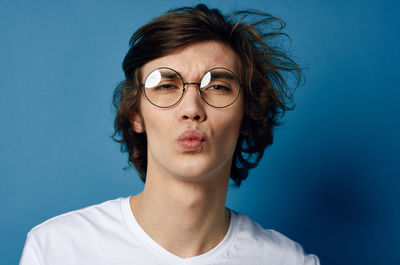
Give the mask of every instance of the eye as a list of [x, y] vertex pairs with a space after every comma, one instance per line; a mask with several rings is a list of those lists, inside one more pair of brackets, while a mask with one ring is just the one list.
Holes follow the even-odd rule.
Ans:
[[231, 89], [229, 87], [221, 85], [214, 85], [209, 88], [209, 89], [213, 90], [222, 91], [230, 91]]
[[228, 86], [220, 84], [213, 84], [209, 86], [207, 86], [204, 90], [203, 88], [203, 92], [214, 93], [229, 93], [233, 90]]
[[166, 83], [167, 84], [162, 84], [154, 88], [154, 90], [161, 90], [159, 91], [165, 90], [163, 91], [174, 90], [179, 89], [179, 87], [174, 84], [170, 84]]

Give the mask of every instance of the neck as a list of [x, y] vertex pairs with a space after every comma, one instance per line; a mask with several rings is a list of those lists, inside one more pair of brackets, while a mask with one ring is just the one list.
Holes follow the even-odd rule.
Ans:
[[199, 255], [208, 251], [214, 247], [223, 239], [227, 232], [229, 225], [229, 212], [225, 208], [225, 203], [229, 179], [227, 178], [217, 178], [213, 181], [208, 181], [204, 183], [185, 182], [176, 180], [172, 181], [165, 178], [160, 178], [155, 175], [147, 175], [145, 188], [143, 192], [131, 198], [131, 208], [139, 224], [148, 235], [160, 245], [171, 253], [181, 257], [189, 257]]

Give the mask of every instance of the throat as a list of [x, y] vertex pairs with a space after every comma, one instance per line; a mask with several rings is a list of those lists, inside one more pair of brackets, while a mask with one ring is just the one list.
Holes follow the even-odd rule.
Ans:
[[156, 192], [158, 190], [153, 188], [152, 192], [147, 192], [146, 187], [143, 192], [135, 196], [131, 197], [131, 208], [138, 223], [147, 234], [156, 242], [165, 249], [174, 254], [181, 257], [189, 257], [202, 254], [210, 250], [223, 240], [228, 230], [230, 221], [230, 213], [225, 207], [226, 192], [206, 191], [198, 187], [187, 187], [183, 190], [176, 189], [172, 192], [165, 191], [161, 194]]

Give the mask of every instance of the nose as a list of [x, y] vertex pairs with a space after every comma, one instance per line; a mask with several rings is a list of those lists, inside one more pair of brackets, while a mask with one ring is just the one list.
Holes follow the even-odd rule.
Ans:
[[205, 120], [206, 118], [204, 107], [205, 102], [202, 99], [199, 93], [198, 86], [200, 84], [194, 83], [186, 83], [185, 88], [185, 92], [179, 104], [179, 115], [182, 120], [188, 120], [201, 122]]

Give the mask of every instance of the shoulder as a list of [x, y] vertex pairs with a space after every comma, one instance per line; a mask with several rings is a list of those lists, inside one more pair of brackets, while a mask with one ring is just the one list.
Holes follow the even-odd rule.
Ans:
[[109, 229], [111, 228], [113, 223], [117, 224], [123, 222], [123, 217], [121, 211], [121, 202], [123, 198], [108, 201], [81, 209], [69, 212], [52, 218], [32, 228], [28, 234], [42, 240], [48, 239], [55, 236], [59, 237], [61, 236], [70, 237], [84, 233], [89, 233], [94, 230]]
[[88, 264], [96, 257], [96, 262], [106, 257], [100, 254], [106, 253], [105, 250], [111, 249], [120, 241], [125, 242], [126, 235], [129, 235], [129, 230], [126, 226], [124, 216], [122, 209], [122, 203], [128, 203], [128, 198], [119, 198], [119, 199], [108, 201], [81, 209], [73, 211], [54, 217], [31, 229], [28, 234], [20, 264]]
[[301, 245], [290, 239], [277, 231], [270, 229], [264, 229], [261, 225], [242, 214], [234, 212], [236, 219], [236, 239], [237, 243], [248, 251], [252, 252], [252, 255], [263, 258], [270, 261], [275, 261], [270, 264], [297, 264], [306, 265], [311, 264], [315, 265], [319, 264], [318, 256], [305, 254]]

